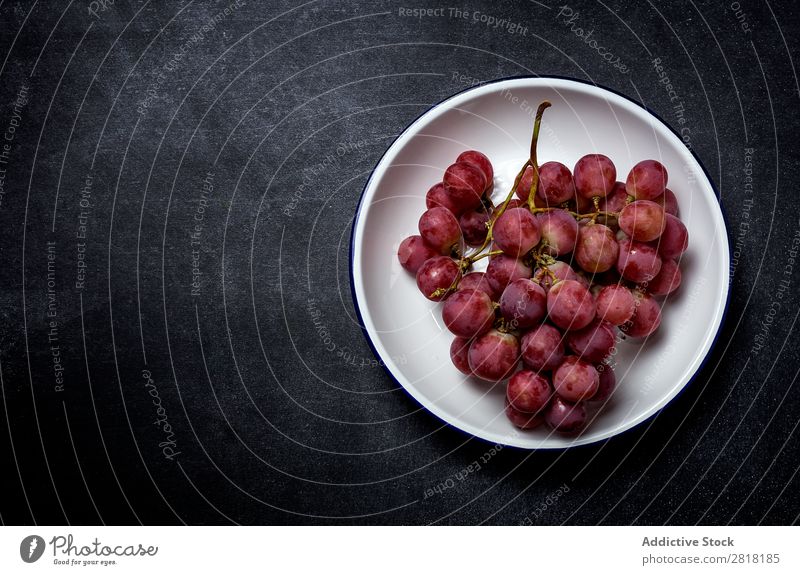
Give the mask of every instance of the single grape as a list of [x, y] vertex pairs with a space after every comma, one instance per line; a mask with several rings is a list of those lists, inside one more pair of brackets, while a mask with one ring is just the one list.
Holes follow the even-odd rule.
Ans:
[[541, 322], [546, 313], [546, 293], [541, 286], [529, 279], [521, 278], [509, 283], [505, 289], [499, 301], [500, 312], [512, 329], [527, 329]]
[[428, 209], [436, 207], [442, 207], [452, 212], [457, 218], [463, 210], [456, 203], [451, 196], [446, 190], [444, 184], [440, 182], [430, 188], [426, 195], [426, 206]]
[[636, 302], [634, 297], [629, 288], [615, 283], [604, 287], [599, 291], [596, 298], [597, 314], [598, 318], [613, 325], [619, 326], [630, 320], [636, 309]]
[[602, 364], [596, 367], [599, 374], [599, 383], [597, 392], [591, 399], [592, 402], [604, 402], [608, 400], [616, 389], [616, 379], [614, 371], [610, 365], [606, 364]]
[[618, 259], [619, 245], [616, 240], [614, 232], [607, 226], [600, 224], [589, 224], [580, 226], [575, 251], [575, 259], [582, 269], [593, 274], [607, 271], [612, 268]]
[[617, 268], [624, 278], [637, 283], [649, 282], [659, 273], [662, 263], [661, 259], [657, 252], [656, 248], [649, 244], [625, 239], [620, 242], [620, 249], [617, 264]]
[[[527, 209], [525, 203], [520, 200], [513, 198], [508, 203], [503, 213], [504, 213], [513, 209], [522, 207]], [[497, 206], [492, 212], [490, 216], [490, 221], [494, 222], [498, 218], [502, 215], [500, 209], [501, 206]], [[500, 249], [496, 248], [493, 244], [493, 249]]]
[[521, 341], [521, 351], [523, 362], [532, 369], [538, 371], [551, 371], [560, 365], [564, 356], [564, 347], [562, 335], [555, 327], [547, 324], [542, 324], [523, 335]]
[[611, 354], [615, 344], [615, 331], [610, 324], [597, 319], [595, 319], [586, 327], [580, 330], [567, 332], [566, 341], [569, 348], [582, 360], [589, 363], [596, 364], [602, 361]]
[[472, 375], [472, 372], [469, 366], [468, 359], [468, 353], [471, 342], [469, 339], [462, 337], [456, 337], [452, 342], [450, 348], [450, 353], [451, 361], [459, 371], [466, 375]]
[[472, 272], [463, 276], [458, 285], [458, 290], [473, 289], [483, 291], [493, 300], [496, 298], [496, 294], [488, 281], [484, 272]]
[[665, 214], [663, 208], [653, 201], [645, 200], [638, 200], [627, 205], [620, 214], [619, 219], [619, 226], [629, 237], [637, 241], [651, 241], [656, 239], [663, 233], [665, 226]]
[[618, 215], [611, 214], [619, 214], [627, 204], [628, 195], [625, 184], [621, 182], [616, 182], [611, 191], [606, 197], [600, 199], [598, 207], [601, 212], [607, 212], [607, 214], [598, 215], [597, 222], [616, 230], [618, 226]]
[[517, 185], [516, 192], [517, 197], [523, 202], [527, 202], [532, 184], [533, 178], [533, 166], [528, 166], [525, 170]]
[[636, 311], [631, 321], [620, 327], [624, 333], [630, 337], [639, 338], [649, 336], [657, 330], [661, 322], [661, 311], [657, 301], [647, 294], [639, 295]]
[[522, 370], [516, 372], [511, 378], [508, 383], [506, 393], [509, 404], [517, 410], [526, 413], [536, 413], [543, 409], [548, 404], [553, 392], [551, 385], [547, 378], [537, 373], [527, 370]]
[[669, 294], [677, 290], [681, 283], [682, 275], [680, 268], [674, 260], [667, 258], [663, 258], [661, 268], [657, 276], [647, 284], [647, 290], [653, 295], [660, 296]]
[[445, 256], [439, 256], [426, 260], [419, 269], [416, 276], [417, 285], [419, 289], [427, 299], [434, 301], [440, 301], [445, 298], [445, 294], [433, 295], [438, 290], [447, 290], [457, 281], [461, 274], [459, 266], [453, 259]]
[[485, 175], [471, 163], [463, 162], [456, 162], [448, 167], [443, 178], [443, 184], [453, 203], [458, 209], [460, 213], [472, 209], [476, 209], [480, 206], [485, 182]]
[[547, 293], [552, 286], [554, 281], [548, 271], [553, 274], [557, 280], [568, 280], [581, 281], [580, 277], [572, 268], [568, 263], [561, 261], [556, 261], [554, 264], [547, 266], [547, 272], [544, 268], [538, 268], [534, 274], [533, 279], [543, 287]]
[[611, 212], [619, 212], [626, 206], [628, 195], [625, 184], [621, 182], [615, 182], [615, 183], [608, 195], [600, 199], [599, 204], [600, 211]]
[[544, 421], [543, 415], [537, 414], [525, 413], [517, 410], [506, 400], [505, 412], [507, 417], [513, 425], [521, 429], [526, 430], [534, 429], [540, 426]]
[[402, 267], [415, 275], [425, 261], [439, 255], [437, 251], [425, 243], [422, 237], [418, 235], [413, 235], [404, 239], [401, 243], [398, 249], [398, 258]]
[[664, 208], [666, 213], [678, 217], [679, 213], [678, 201], [674, 193], [668, 188], [666, 188], [663, 195], [653, 200]]
[[500, 254], [491, 258], [485, 272], [487, 281], [496, 294], [502, 294], [506, 287], [510, 282], [520, 278], [531, 278], [532, 270], [523, 261], [504, 254]]
[[559, 396], [555, 395], [546, 410], [544, 416], [545, 422], [552, 428], [557, 431], [564, 433], [574, 433], [578, 432], [584, 428], [587, 422], [587, 414], [583, 405], [571, 403], [565, 400]]
[[480, 170], [484, 177], [484, 191], [492, 186], [494, 175], [492, 163], [486, 155], [476, 150], [469, 150], [462, 153], [457, 157], [456, 162], [465, 162], [471, 164]]
[[604, 197], [613, 189], [616, 179], [616, 169], [610, 158], [601, 154], [589, 154], [579, 159], [574, 168], [574, 182], [578, 195], [589, 199], [596, 196]]
[[539, 168], [539, 180], [537, 194], [545, 201], [547, 205], [554, 206], [566, 202], [575, 196], [575, 186], [571, 172], [566, 166], [558, 162], [552, 161], [541, 165]]
[[460, 289], [447, 298], [443, 306], [442, 314], [444, 323], [455, 335], [468, 338], [473, 338], [486, 332], [492, 327], [495, 317], [493, 304], [491, 299], [485, 292], [477, 290], [466, 290]]
[[667, 170], [661, 163], [655, 160], [645, 160], [638, 163], [632, 168], [627, 177], [626, 186], [628, 194], [639, 200], [651, 200], [660, 196], [664, 193], [668, 178]]
[[427, 244], [436, 250], [442, 255], [450, 255], [455, 247], [457, 251], [462, 239], [460, 226], [454, 215], [447, 209], [440, 207], [436, 207], [428, 210], [421, 215], [419, 222], [419, 230], [421, 236]]
[[594, 299], [586, 287], [577, 281], [567, 280], [558, 282], [550, 288], [547, 298], [547, 308], [550, 319], [560, 328], [566, 330], [572, 329], [576, 330], [585, 327], [594, 319], [596, 312]]
[[688, 232], [682, 221], [669, 213], [666, 217], [664, 230], [658, 241], [658, 249], [661, 256], [665, 258], [678, 258], [685, 252], [688, 247]]
[[483, 210], [471, 210], [461, 215], [459, 219], [459, 223], [465, 242], [471, 246], [481, 246], [486, 238], [488, 231], [487, 223], [489, 222], [490, 214]]
[[497, 246], [508, 255], [515, 257], [521, 257], [539, 243], [541, 235], [538, 221], [528, 209], [520, 207], [505, 211], [496, 221], [493, 228], [493, 238]]
[[475, 375], [482, 379], [493, 382], [497, 382], [510, 376], [515, 370], [519, 360], [519, 344], [516, 337], [509, 333], [503, 333], [495, 329], [493, 329], [474, 340], [470, 346], [468, 355], [469, 365]]
[[594, 366], [574, 356], [566, 356], [553, 375], [553, 385], [556, 393], [565, 400], [572, 402], [577, 402], [589, 399], [596, 393], [599, 385], [599, 374]]
[[575, 247], [578, 234], [578, 225], [576, 220], [570, 214], [563, 210], [557, 209], [551, 211], [540, 213], [536, 215], [540, 227], [541, 233], [542, 252], [555, 257], [563, 255], [572, 251]]

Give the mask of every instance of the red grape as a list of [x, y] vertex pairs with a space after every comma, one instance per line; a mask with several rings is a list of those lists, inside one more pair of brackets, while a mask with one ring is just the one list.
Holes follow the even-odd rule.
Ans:
[[502, 294], [508, 284], [516, 279], [523, 278], [530, 278], [532, 273], [532, 269], [520, 260], [504, 254], [500, 254], [491, 258], [485, 272], [487, 281], [496, 294]]
[[484, 177], [484, 191], [492, 186], [494, 175], [492, 163], [486, 155], [476, 150], [469, 150], [462, 153], [457, 157], [456, 162], [465, 162], [471, 164], [480, 170]]
[[661, 269], [656, 277], [647, 284], [647, 289], [651, 294], [659, 296], [669, 294], [677, 290], [681, 283], [682, 277], [681, 271], [677, 263], [673, 260], [665, 257], [662, 261]]
[[658, 244], [659, 254], [665, 258], [678, 258], [685, 252], [688, 247], [688, 232], [684, 224], [675, 216], [668, 214], [667, 213], [664, 230], [659, 239]]
[[616, 376], [611, 366], [606, 364], [602, 364], [597, 367], [597, 371], [599, 372], [599, 383], [597, 392], [591, 399], [592, 402], [604, 402], [608, 400], [615, 390], [616, 384]]
[[625, 239], [620, 242], [620, 249], [617, 264], [617, 268], [624, 278], [637, 283], [649, 282], [659, 273], [662, 263], [662, 261], [656, 250], [656, 248], [649, 244]]
[[536, 413], [546, 407], [553, 393], [550, 383], [547, 378], [532, 371], [522, 370], [515, 373], [508, 382], [507, 389], [507, 400], [512, 407], [519, 411], [527, 413]]
[[574, 168], [574, 182], [578, 195], [588, 199], [596, 196], [603, 197], [610, 193], [616, 180], [616, 169], [612, 161], [607, 156], [600, 154], [589, 154], [579, 159]]
[[444, 294], [435, 296], [433, 294], [438, 290], [447, 290], [460, 276], [461, 272], [458, 264], [451, 258], [444, 256], [439, 256], [426, 260], [419, 269], [416, 276], [417, 285], [419, 289], [427, 299], [434, 301], [440, 301], [445, 298]]
[[598, 318], [611, 324], [619, 326], [630, 320], [634, 313], [636, 308], [636, 302], [633, 295], [629, 289], [623, 285], [614, 284], [603, 287], [596, 296], [597, 316]]
[[678, 201], [674, 193], [668, 188], [666, 188], [663, 195], [653, 200], [654, 201], [663, 207], [666, 213], [678, 217], [679, 213]]
[[528, 166], [525, 170], [517, 185], [516, 194], [521, 202], [526, 202], [528, 200], [533, 179], [533, 166]]
[[615, 230], [618, 228], [618, 215], [627, 204], [628, 194], [624, 183], [620, 182], [616, 182], [614, 186], [607, 196], [600, 199], [598, 207], [601, 212], [608, 212], [608, 214], [602, 214], [598, 217], [597, 221], [606, 225]]
[[665, 226], [665, 214], [663, 208], [653, 201], [645, 200], [638, 200], [627, 205], [620, 214], [619, 219], [619, 226], [628, 236], [637, 241], [651, 241], [656, 239], [663, 233]]
[[553, 374], [553, 385], [557, 394], [561, 397], [571, 402], [577, 402], [589, 399], [596, 393], [599, 385], [599, 374], [594, 366], [574, 356], [567, 356]]
[[444, 184], [440, 182], [430, 188], [426, 195], [426, 208], [442, 207], [449, 210], [457, 217], [460, 215], [463, 210], [460, 206], [458, 206], [451, 196], [446, 190]]
[[481, 197], [484, 191], [485, 177], [483, 173], [471, 163], [463, 162], [457, 162], [448, 167], [443, 178], [444, 185], [454, 205], [459, 209], [459, 213], [480, 207]]
[[447, 209], [440, 207], [434, 207], [423, 213], [419, 221], [419, 228], [420, 234], [427, 244], [436, 250], [442, 255], [447, 255], [451, 254], [454, 247], [458, 247], [462, 238], [461, 230], [458, 222], [453, 214]]
[[559, 162], [551, 161], [541, 165], [539, 168], [539, 180], [537, 194], [550, 206], [554, 206], [567, 201], [574, 197], [575, 193], [575, 186], [571, 172], [567, 167]]
[[573, 329], [577, 330], [587, 326], [595, 318], [596, 308], [594, 299], [586, 287], [577, 281], [567, 280], [556, 283], [548, 292], [547, 305], [549, 317], [557, 326], [564, 330]]
[[488, 281], [484, 272], [472, 272], [463, 276], [458, 285], [458, 290], [474, 289], [484, 291], [490, 298], [494, 300], [496, 296], [495, 292]]
[[538, 414], [525, 413], [517, 410], [506, 400], [506, 404], [505, 411], [506, 415], [513, 425], [521, 429], [526, 430], [534, 429], [540, 426], [544, 422], [544, 418], [542, 415]]
[[535, 217], [538, 220], [541, 232], [542, 252], [556, 257], [568, 253], [574, 249], [578, 234], [578, 225], [576, 220], [564, 210], [556, 209], [556, 210], [540, 213]]
[[612, 268], [618, 259], [619, 245], [616, 240], [614, 232], [606, 226], [601, 224], [589, 224], [580, 226], [575, 251], [575, 259], [582, 269], [590, 273], [604, 272]]
[[581, 360], [594, 364], [599, 363], [611, 354], [615, 343], [615, 331], [612, 326], [608, 323], [596, 319], [586, 327], [577, 331], [571, 331], [567, 333], [566, 340], [568, 346]]
[[661, 322], [661, 312], [657, 301], [653, 299], [650, 295], [645, 294], [640, 296], [635, 314], [631, 321], [620, 327], [626, 335], [636, 338], [647, 337], [657, 330]]
[[452, 342], [450, 348], [450, 353], [451, 361], [459, 371], [466, 375], [472, 375], [472, 372], [469, 366], [468, 359], [468, 353], [471, 342], [469, 339], [462, 337], [456, 337]]
[[661, 163], [655, 160], [645, 160], [638, 163], [632, 168], [627, 177], [626, 186], [629, 195], [633, 196], [638, 200], [651, 200], [660, 196], [664, 193], [668, 178], [667, 170]]
[[615, 182], [614, 186], [607, 196], [600, 199], [599, 204], [600, 211], [611, 212], [619, 212], [626, 206], [628, 196], [625, 184], [621, 182]]
[[551, 427], [557, 431], [564, 433], [574, 433], [583, 429], [587, 422], [587, 414], [583, 405], [571, 403], [557, 395], [553, 397], [544, 415], [545, 422]]
[[494, 309], [491, 298], [485, 292], [477, 290], [466, 290], [460, 289], [448, 297], [445, 302], [442, 311], [443, 321], [450, 331], [459, 337], [473, 338], [486, 332], [492, 327], [495, 317]]
[[519, 344], [516, 337], [509, 333], [502, 333], [494, 328], [471, 343], [468, 355], [469, 365], [475, 375], [482, 379], [493, 382], [497, 382], [510, 376], [517, 366], [519, 359]]
[[555, 369], [562, 361], [564, 354], [564, 347], [561, 333], [554, 327], [546, 324], [542, 324], [523, 335], [521, 341], [521, 352], [524, 363], [529, 367], [538, 371], [547, 371]]
[[546, 293], [541, 286], [529, 279], [521, 278], [509, 283], [502, 295], [499, 302], [501, 314], [513, 329], [527, 329], [541, 322], [546, 313]]
[[415, 275], [424, 262], [431, 258], [439, 255], [438, 252], [426, 244], [421, 236], [417, 235], [413, 235], [404, 239], [401, 243], [398, 249], [398, 258], [402, 267]]
[[489, 214], [483, 210], [472, 210], [465, 213], [460, 216], [459, 223], [465, 242], [471, 246], [482, 246], [486, 238], [488, 231], [487, 224], [490, 218]]
[[493, 238], [497, 246], [508, 255], [515, 257], [520, 257], [532, 249], [540, 240], [541, 235], [538, 221], [527, 208], [520, 207], [505, 211], [496, 221], [493, 228]]

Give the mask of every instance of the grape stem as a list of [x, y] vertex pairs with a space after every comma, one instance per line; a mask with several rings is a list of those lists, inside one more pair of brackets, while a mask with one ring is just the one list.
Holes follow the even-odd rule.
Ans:
[[550, 102], [545, 100], [539, 106], [536, 113], [530, 148], [529, 162], [532, 167], [532, 180], [527, 202], [530, 210], [535, 209], [535, 194], [537, 193], [539, 180], [539, 166], [537, 160], [537, 149], [540, 127], [544, 111], [551, 106]]
[[504, 253], [502, 250], [496, 250], [478, 254], [470, 259], [470, 263], [473, 263], [482, 259], [496, 255], [500, 255]]
[[532, 209], [533, 214], [547, 212], [555, 210], [561, 210], [568, 213], [577, 219], [591, 219], [594, 221], [600, 215], [617, 217], [619, 216], [619, 212], [597, 210], [596, 212], [582, 214], [577, 212], [568, 210], [558, 207], [547, 207], [541, 208], [537, 207]]

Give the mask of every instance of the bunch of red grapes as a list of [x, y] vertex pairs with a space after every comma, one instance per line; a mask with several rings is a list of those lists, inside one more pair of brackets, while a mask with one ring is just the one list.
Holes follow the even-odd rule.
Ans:
[[[536, 114], [530, 156], [515, 179], [512, 190], [498, 207], [491, 202], [494, 174], [489, 158], [475, 149], [462, 153], [426, 195], [427, 209], [419, 219], [419, 234], [404, 239], [397, 252], [401, 265], [414, 275], [424, 297], [441, 303], [444, 323], [455, 336], [449, 352], [453, 363], [462, 373], [495, 383], [507, 379], [506, 415], [520, 429], [533, 429], [544, 423], [564, 434], [582, 431], [588, 420], [587, 406], [602, 407], [616, 387], [616, 379], [609, 361], [621, 330], [626, 337], [645, 338], [657, 330], [661, 322], [660, 304], [653, 297], [670, 294], [681, 285], [680, 257], [688, 247], [688, 231], [679, 218], [676, 196], [667, 188], [668, 173], [659, 161], [643, 160], [630, 169], [625, 182], [618, 182], [614, 162], [603, 154], [589, 154], [577, 161], [572, 172], [562, 163], [551, 161], [538, 166], [535, 155], [541, 116], [550, 103], [544, 102]], [[485, 272], [470, 271], [474, 261], [490, 258]]]

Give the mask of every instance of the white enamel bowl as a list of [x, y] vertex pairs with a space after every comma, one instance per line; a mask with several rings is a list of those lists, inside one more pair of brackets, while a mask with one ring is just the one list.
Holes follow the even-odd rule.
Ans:
[[[713, 187], [702, 167], [674, 132], [644, 108], [611, 91], [572, 80], [549, 78], [516, 78], [481, 85], [447, 99], [417, 119], [394, 142], [377, 165], [363, 193], [353, 229], [351, 267], [355, 303], [367, 338], [392, 376], [426, 409], [452, 426], [488, 441], [526, 448], [562, 448], [604, 440], [641, 423], [659, 411], [686, 386], [704, 362], [720, 328], [728, 300], [729, 246], [724, 221]], [[622, 341], [613, 360], [619, 386], [612, 399], [595, 416], [582, 435], [565, 436], [543, 428], [520, 432], [504, 416], [504, 383], [493, 386], [461, 374], [451, 365], [448, 348], [453, 338], [441, 321], [441, 305], [428, 301], [418, 291], [413, 277], [400, 267], [395, 253], [402, 239], [417, 232], [417, 222], [425, 207], [425, 193], [464, 149], [477, 149], [488, 155], [495, 167], [494, 198], [507, 193], [527, 154], [535, 109], [543, 99], [553, 103], [544, 116], [538, 148], [540, 162], [557, 160], [571, 167], [583, 154], [602, 152], [614, 161], [621, 181], [639, 160], [654, 158], [663, 163], [669, 172], [669, 187], [679, 199], [680, 216], [689, 230], [689, 248], [682, 261], [683, 286], [663, 302], [663, 321], [660, 329], [646, 341]]]

